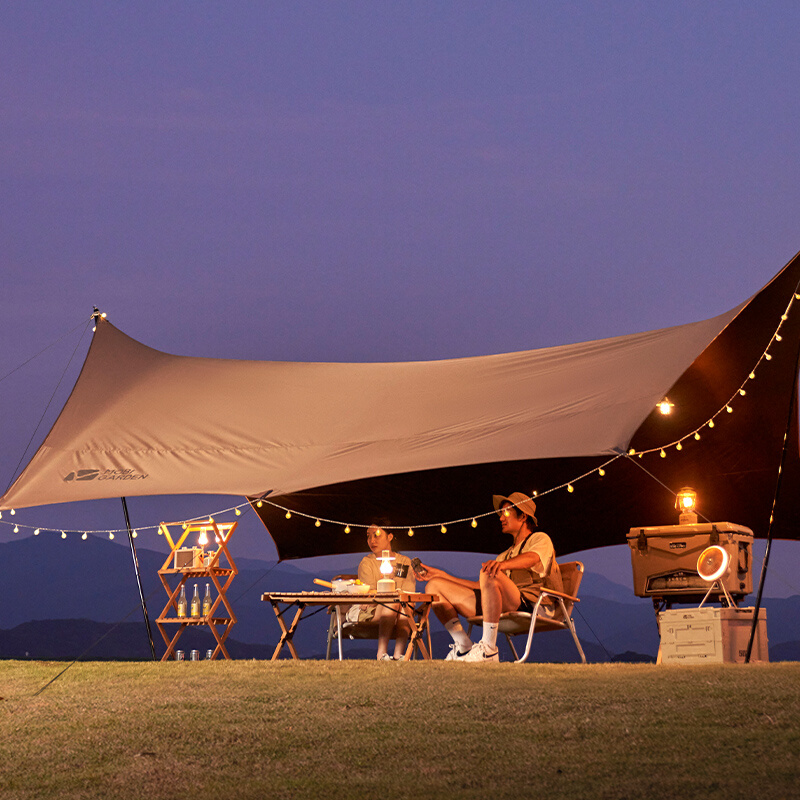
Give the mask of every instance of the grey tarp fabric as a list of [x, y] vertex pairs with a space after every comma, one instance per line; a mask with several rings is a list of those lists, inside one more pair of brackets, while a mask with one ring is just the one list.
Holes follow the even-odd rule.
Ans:
[[[216, 493], [255, 497], [269, 491], [269, 502], [253, 506], [274, 539], [281, 559], [363, 550], [363, 536], [348, 534], [342, 522], [365, 525], [377, 514], [389, 516], [397, 528], [416, 527], [413, 542], [400, 530], [402, 549], [498, 552], [507, 547], [497, 525], [482, 517], [475, 528], [469, 518], [492, 511], [491, 495], [536, 491], [540, 524], [553, 536], [559, 554], [625, 541], [629, 527], [675, 523], [674, 492], [686, 484], [698, 489], [701, 514], [711, 521], [733, 521], [766, 536], [784, 454], [782, 485], [774, 507], [773, 537], [800, 538], [800, 463], [795, 382], [800, 344], [800, 255], [743, 306], [704, 322], [617, 338], [517, 353], [435, 362], [384, 364], [317, 364], [220, 360], [173, 356], [145, 347], [101, 320], [76, 387], [45, 442], [0, 502], [0, 509], [127, 495]], [[674, 413], [663, 418], [654, 407], [665, 394], [675, 403]], [[462, 520], [441, 533], [438, 523]], [[597, 468], [616, 455], [602, 475]], [[300, 512], [285, 520], [284, 508]], [[629, 447], [645, 455], [624, 456]]]
[[78, 383], [55, 425], [26, 469], [0, 502], [0, 509], [127, 495], [199, 493], [254, 495], [267, 491], [284, 494], [322, 485], [388, 474], [490, 462], [610, 454], [627, 446], [634, 432], [687, 366], [735, 315], [734, 311], [707, 321], [623, 337], [502, 355], [427, 362], [391, 363], [299, 363], [243, 361], [174, 356], [146, 347], [101, 319]]

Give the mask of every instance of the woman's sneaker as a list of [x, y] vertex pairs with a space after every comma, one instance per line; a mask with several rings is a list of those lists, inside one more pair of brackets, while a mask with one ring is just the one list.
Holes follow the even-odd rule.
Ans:
[[466, 662], [477, 662], [481, 663], [494, 662], [499, 662], [499, 652], [497, 646], [493, 649], [482, 641], [477, 642], [470, 651], [458, 660]]
[[468, 650], [464, 652], [460, 652], [457, 644], [453, 643], [450, 647], [449, 653], [447, 655], [444, 660], [459, 661], [464, 660], [471, 651], [472, 650]]

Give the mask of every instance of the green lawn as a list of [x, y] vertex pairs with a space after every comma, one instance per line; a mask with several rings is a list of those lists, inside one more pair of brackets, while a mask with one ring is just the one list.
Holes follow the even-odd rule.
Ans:
[[787, 798], [800, 796], [798, 757], [800, 750], [800, 664], [658, 667], [654, 665], [478, 665], [435, 663], [318, 662], [78, 663], [39, 695], [33, 694], [64, 667], [62, 663], [0, 661], [0, 797], [7, 798], [287, 798], [530, 798]]

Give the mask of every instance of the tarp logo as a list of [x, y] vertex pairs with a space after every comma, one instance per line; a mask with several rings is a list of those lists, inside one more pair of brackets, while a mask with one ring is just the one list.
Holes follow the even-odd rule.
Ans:
[[62, 479], [66, 482], [100, 480], [138, 480], [145, 479], [149, 476], [144, 473], [139, 473], [131, 468], [126, 469], [83, 469], [71, 472]]

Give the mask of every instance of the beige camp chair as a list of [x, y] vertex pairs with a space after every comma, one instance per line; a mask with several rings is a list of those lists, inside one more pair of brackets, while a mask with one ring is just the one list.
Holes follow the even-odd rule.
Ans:
[[[342, 640], [371, 639], [377, 640], [379, 633], [379, 624], [375, 621], [355, 623], [346, 620], [342, 612], [341, 623]], [[330, 620], [327, 641], [326, 660], [330, 660], [333, 641], [338, 639], [337, 609], [331, 606], [328, 610]], [[340, 579], [344, 580], [357, 579], [358, 574], [344, 574], [334, 576], [334, 580]], [[428, 652], [431, 653], [431, 641], [430, 626], [427, 625]], [[353, 605], [358, 604], [358, 595], [353, 595]], [[339, 645], [340, 661], [342, 658], [341, 640]], [[416, 657], [416, 646], [411, 657]]]
[[[526, 661], [530, 653], [534, 632], [538, 631], [569, 630], [579, 653], [582, 663], [586, 663], [586, 658], [579, 641], [571, 615], [573, 604], [580, 601], [577, 596], [584, 569], [583, 563], [575, 561], [560, 565], [564, 593], [548, 589], [543, 590], [535, 605], [532, 613], [518, 611], [502, 613], [498, 631], [505, 634], [518, 664]], [[555, 615], [551, 617], [538, 616], [537, 612], [542, 601], [547, 595], [556, 601]], [[511, 636], [528, 634], [525, 652], [520, 658], [515, 648]], [[468, 618], [470, 634], [473, 625], [482, 625], [484, 619], [480, 616]]]

